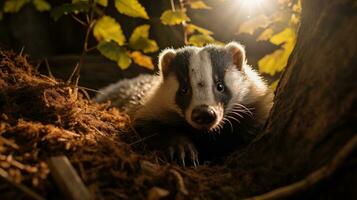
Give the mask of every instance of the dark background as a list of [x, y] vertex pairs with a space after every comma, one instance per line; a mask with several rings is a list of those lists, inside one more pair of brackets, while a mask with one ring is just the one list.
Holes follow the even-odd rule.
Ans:
[[[56, 21], [50, 18], [50, 12], [40, 12], [36, 11], [32, 4], [28, 4], [17, 13], [13, 14], [4, 14], [3, 18], [0, 22], [0, 45], [6, 48], [19, 52], [23, 49], [26, 54], [29, 54], [33, 64], [39, 66], [40, 71], [47, 73], [44, 60], [47, 57], [49, 65], [55, 77], [66, 80], [72, 71], [81, 54], [85, 31], [85, 27], [81, 25], [69, 16], [65, 16]], [[205, 2], [214, 9], [208, 10], [192, 10], [188, 8], [188, 15], [191, 19], [191, 23], [195, 24], [208, 29], [214, 32], [213, 38], [223, 42], [228, 42], [233, 40], [241, 42], [246, 48], [247, 53], [248, 63], [256, 67], [257, 61], [265, 55], [274, 51], [278, 47], [268, 42], [258, 42], [254, 39], [261, 33], [262, 29], [258, 29], [253, 35], [245, 34], [237, 34], [240, 24], [249, 18], [249, 16], [263, 13], [268, 14], [274, 10], [270, 9], [248, 11], [236, 4], [231, 0], [222, 1], [214, 0], [209, 0]], [[124, 15], [118, 14], [111, 0], [109, 5], [105, 10], [106, 14], [115, 17], [120, 24], [127, 38], [127, 40], [135, 27], [142, 24], [151, 24], [150, 37], [156, 41], [161, 49], [168, 47], [180, 47], [184, 46], [182, 25], [172, 26], [168, 26], [160, 24], [160, 17], [162, 12], [170, 8], [170, 0], [141, 0], [140, 2], [146, 9], [150, 18], [149, 20], [128, 17]], [[121, 70], [115, 63], [103, 57], [96, 51], [92, 51], [85, 59], [81, 74], [80, 85], [91, 88], [96, 89], [100, 88], [123, 77], [131, 77], [135, 76], [139, 73], [149, 73], [153, 72], [133, 64], [126, 70]], [[57, 0], [55, 1], [50, 1], [52, 8], [65, 2]], [[154, 64], [157, 65], [157, 56], [159, 52], [150, 54], [154, 59]], [[89, 42], [89, 47], [95, 46], [96, 42], [92, 36]], [[78, 17], [83, 19], [83, 14]], [[265, 77], [270, 81], [271, 77]]]

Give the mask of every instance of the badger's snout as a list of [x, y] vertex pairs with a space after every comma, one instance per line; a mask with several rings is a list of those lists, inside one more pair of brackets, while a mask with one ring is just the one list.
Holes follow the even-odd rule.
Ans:
[[214, 110], [207, 105], [201, 105], [196, 107], [195, 107], [192, 112], [191, 119], [193, 122], [198, 124], [199, 125], [206, 126], [210, 125], [216, 121], [217, 116]]

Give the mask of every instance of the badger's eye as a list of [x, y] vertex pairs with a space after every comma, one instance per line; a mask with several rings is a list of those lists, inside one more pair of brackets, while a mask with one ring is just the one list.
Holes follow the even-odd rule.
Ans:
[[222, 92], [224, 91], [224, 85], [221, 83], [217, 83], [216, 87], [217, 91]]
[[186, 95], [188, 92], [188, 88], [186, 87], [182, 87], [179, 92], [180, 92], [181, 95]]

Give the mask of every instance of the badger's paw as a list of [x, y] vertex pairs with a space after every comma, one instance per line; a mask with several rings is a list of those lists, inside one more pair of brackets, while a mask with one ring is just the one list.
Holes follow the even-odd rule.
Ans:
[[199, 164], [198, 156], [198, 152], [194, 144], [187, 136], [181, 135], [177, 135], [174, 137], [172, 137], [169, 143], [167, 151], [169, 157], [172, 163], [179, 163], [177, 164], [184, 166], [182, 167], [186, 167], [186, 163], [195, 167], [196, 168]]

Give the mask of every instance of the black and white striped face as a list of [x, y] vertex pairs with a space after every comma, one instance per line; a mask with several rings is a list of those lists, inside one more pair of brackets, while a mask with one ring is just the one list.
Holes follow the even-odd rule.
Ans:
[[241, 70], [244, 60], [244, 51], [240, 44], [233, 42], [224, 47], [208, 46], [202, 48], [194, 47], [187, 47], [176, 50], [169, 49], [164, 51], [160, 56], [160, 65], [162, 73], [164, 77], [164, 84], [169, 85], [167, 93], [173, 96], [176, 111], [185, 118], [188, 123], [197, 129], [204, 130], [213, 130], [219, 126], [223, 120], [227, 108], [233, 107], [234, 102], [231, 100], [244, 95], [244, 91], [239, 91], [239, 85], [244, 83], [244, 79]]

